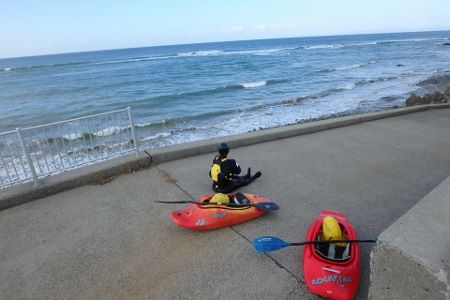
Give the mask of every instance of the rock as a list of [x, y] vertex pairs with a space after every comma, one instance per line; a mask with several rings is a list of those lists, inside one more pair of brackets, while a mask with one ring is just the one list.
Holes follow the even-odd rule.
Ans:
[[410, 106], [428, 104], [449, 103], [450, 101], [450, 84], [443, 93], [441, 92], [436, 92], [428, 94], [426, 94], [421, 97], [418, 96], [414, 93], [412, 93], [410, 97], [406, 100], [406, 106]]
[[447, 87], [444, 93], [445, 96], [450, 97], [450, 85], [448, 86]]
[[417, 85], [422, 86], [426, 86], [431, 85], [435, 86], [440, 90], [445, 90], [450, 83], [450, 74], [443, 74], [445, 75], [441, 75], [433, 76], [422, 81]]

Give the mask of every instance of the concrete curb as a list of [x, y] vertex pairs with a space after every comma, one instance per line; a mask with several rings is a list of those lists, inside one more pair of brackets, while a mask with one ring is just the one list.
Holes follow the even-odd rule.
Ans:
[[325, 130], [347, 126], [365, 122], [433, 109], [450, 108], [450, 104], [430, 104], [396, 109], [385, 111], [354, 115], [301, 124], [290, 125], [282, 127], [245, 133], [224, 137], [192, 142], [155, 149], [147, 150], [151, 157], [143, 153], [138, 158], [134, 154], [65, 172], [57, 176], [51, 176], [40, 180], [40, 184], [27, 183], [2, 190], [0, 198], [0, 210], [5, 209], [67, 190], [88, 184], [100, 184], [107, 182], [124, 173], [130, 173], [147, 168], [154, 164], [214, 152], [218, 143], [225, 140], [229, 143], [230, 147], [234, 148], [301, 135], [313, 133]]
[[370, 262], [371, 275], [369, 291], [369, 299], [449, 299], [450, 289], [449, 275], [450, 271], [450, 256], [449, 252], [450, 242], [450, 221], [447, 216], [450, 209], [450, 176], [382, 233], [379, 238], [380, 244], [373, 248]]

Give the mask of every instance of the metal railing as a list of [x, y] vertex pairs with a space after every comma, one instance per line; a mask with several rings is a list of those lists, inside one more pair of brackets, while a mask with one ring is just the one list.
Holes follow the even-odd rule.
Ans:
[[16, 184], [33, 180], [37, 184], [40, 178], [83, 166], [121, 156], [134, 151], [139, 156], [139, 149], [130, 107], [126, 109], [119, 110], [43, 125], [25, 128], [18, 128], [14, 131], [5, 132], [0, 134], [0, 189]]

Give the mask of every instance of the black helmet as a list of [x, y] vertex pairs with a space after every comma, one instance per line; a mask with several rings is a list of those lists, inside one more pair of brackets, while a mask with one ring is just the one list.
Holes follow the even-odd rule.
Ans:
[[225, 143], [220, 143], [217, 148], [220, 155], [222, 156], [226, 156], [229, 152], [229, 146]]

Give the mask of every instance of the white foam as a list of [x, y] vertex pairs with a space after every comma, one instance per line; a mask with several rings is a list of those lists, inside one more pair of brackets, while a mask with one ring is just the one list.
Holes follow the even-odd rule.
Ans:
[[11, 68], [5, 68], [2, 70], [7, 71], [11, 71]]
[[319, 45], [305, 46], [304, 49], [330, 49], [341, 48], [345, 46], [344, 44], [322, 44], [324, 45]]
[[350, 46], [364, 46], [381, 44], [386, 43], [391, 43], [412, 42], [421, 42], [425, 41], [442, 40], [446, 40], [442, 38], [417, 38], [415, 39], [398, 39], [382, 40], [378, 40], [363, 42], [348, 43], [340, 44], [321, 44], [317, 45], [305, 46], [302, 48], [307, 49], [332, 49], [345, 47]]
[[347, 90], [351, 90], [355, 88], [356, 86], [356, 84], [355, 83], [352, 83], [348, 84], [341, 88]]
[[[275, 49], [252, 50], [236, 51], [232, 51], [226, 52], [222, 50], [208, 50], [202, 51], [182, 52], [175, 55], [159, 56], [150, 56], [146, 57], [134, 58], [119, 60], [115, 60], [107, 61], [92, 63], [89, 65], [97, 65], [114, 64], [127, 63], [147, 61], [155, 60], [172, 59], [176, 58], [193, 57], [215, 56], [228, 55], [250, 55], [248, 54], [257, 55], [270, 55], [275, 52], [286, 50], [291, 50], [288, 48], [277, 48]], [[4, 71], [9, 71], [11, 68], [5, 68]]]
[[63, 138], [67, 140], [74, 140], [78, 139], [82, 137], [82, 134], [76, 133], [78, 134], [73, 133], [69, 133], [71, 134], [62, 135], [62, 139]]
[[147, 141], [154, 140], [156, 139], [169, 137], [172, 133], [170, 132], [164, 132], [154, 135], [143, 138], [141, 141]]
[[177, 55], [181, 57], [198, 56], [214, 56], [222, 54], [224, 52], [221, 50], [206, 50], [204, 51], [198, 51], [186, 52], [178, 53]]
[[377, 41], [371, 41], [367, 42], [353, 43], [347, 44], [349, 46], [361, 46], [372, 45], [376, 45], [377, 43]]
[[[130, 127], [110, 126], [112, 127], [103, 128], [97, 131], [98, 132], [89, 133], [95, 136], [107, 136], [120, 133], [125, 130], [129, 128]], [[88, 133], [70, 133], [68, 134], [62, 135], [63, 138], [67, 140], [75, 140], [83, 138], [84, 134], [90, 134]]]
[[287, 50], [291, 50], [287, 48], [275, 48], [273, 49], [254, 50], [253, 50], [228, 52], [231, 54], [234, 54], [246, 55], [248, 54], [265, 56], [263, 55], [270, 55], [277, 52]]
[[289, 50], [291, 50], [294, 48], [273, 48], [271, 49], [250, 50], [232, 51], [213, 50], [207, 51], [197, 51], [189, 52], [177, 53], [178, 57], [204, 56], [209, 56], [232, 55], [259, 55], [261, 56], [270, 55], [277, 52]]
[[351, 64], [353, 65], [349, 65], [340, 67], [336, 67], [335, 70], [345, 70], [349, 69], [358, 68], [364, 66], [364, 64]]
[[148, 122], [137, 124], [134, 126], [137, 128], [143, 128], [154, 125], [162, 125], [160, 126], [164, 127], [166, 123], [166, 119], [163, 119], [163, 120]]
[[127, 128], [116, 126], [112, 126], [110, 127], [104, 128], [94, 133], [93, 134], [93, 135], [98, 136], [107, 136], [119, 133], [125, 129]]
[[245, 88], [253, 88], [257, 87], [264, 86], [267, 84], [267, 81], [265, 80], [262, 81], [252, 82], [240, 84]]
[[415, 39], [400, 39], [382, 40], [376, 41], [377, 44], [381, 43], [390, 43], [407, 42], [418, 42], [427, 41], [442, 40], [446, 40], [442, 38], [417, 38]]

